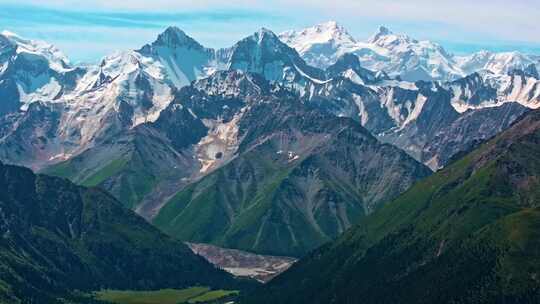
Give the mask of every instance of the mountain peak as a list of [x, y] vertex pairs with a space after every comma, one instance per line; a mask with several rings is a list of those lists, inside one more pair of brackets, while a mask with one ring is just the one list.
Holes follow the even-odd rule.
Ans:
[[265, 39], [263, 38], [279, 39], [275, 33], [269, 29], [263, 27], [261, 28], [260, 28], [256, 34], [256, 35], [259, 39], [260, 40]]
[[163, 34], [168, 35], [174, 35], [182, 37], [187, 37], [186, 33], [178, 27], [176, 26], [170, 26], [166, 28], [166, 29], [163, 33]]
[[1, 35], [7, 37], [18, 37], [18, 35], [14, 33], [7, 30], [3, 30], [0, 34]]
[[391, 30], [384, 26], [380, 26], [377, 31], [369, 40], [369, 42], [374, 43], [378, 41], [382, 38], [387, 36], [394, 35], [394, 34]]
[[346, 30], [339, 24], [335, 21], [331, 20], [323, 23], [321, 23], [315, 26], [316, 29], [320, 29], [321, 31], [325, 30], [344, 31]]
[[0, 33], [1, 40], [0, 41], [0, 53], [5, 53], [6, 50], [11, 51], [17, 50], [18, 53], [26, 53], [35, 55], [38, 54], [43, 57], [48, 61], [51, 68], [57, 71], [64, 71], [71, 68], [67, 57], [59, 50], [55, 46], [43, 41], [26, 39], [19, 36], [20, 35], [5, 30]]
[[381, 73], [380, 78], [378, 78], [374, 72], [369, 70], [362, 67], [359, 58], [355, 54], [349, 53], [345, 53], [337, 59], [336, 63], [328, 67], [326, 71], [330, 79], [339, 76], [343, 76], [346, 78], [348, 78], [354, 82], [358, 82], [362, 84], [373, 83], [377, 81], [377, 79], [386, 79], [387, 77]]
[[255, 41], [259, 44], [263, 43], [263, 41], [269, 42], [272, 44], [274, 44], [278, 42], [281, 42], [279, 38], [274, 32], [267, 28], [263, 27], [262, 26], [259, 30], [252, 35], [246, 38], [246, 39]]
[[378, 34], [381, 35], [388, 35], [394, 33], [386, 27], [384, 26], [380, 26], [378, 30]]
[[153, 44], [154, 45], [158, 45], [171, 47], [186, 46], [184, 47], [198, 48], [202, 49], [204, 47], [191, 37], [189, 36], [182, 30], [176, 26], [169, 26], [165, 31], [161, 33]]
[[300, 31], [292, 31], [286, 32], [280, 35], [283, 39], [293, 38], [294, 36], [303, 37], [308, 41], [317, 41], [317, 42], [334, 40], [339, 41], [345, 41], [353, 43], [355, 42], [355, 40], [342, 25], [335, 21], [328, 21], [305, 29]]

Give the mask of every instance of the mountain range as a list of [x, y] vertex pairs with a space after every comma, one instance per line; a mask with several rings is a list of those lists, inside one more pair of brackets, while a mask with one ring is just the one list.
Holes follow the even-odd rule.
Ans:
[[[118, 200], [173, 236], [185, 241], [206, 242], [262, 253], [301, 256], [344, 231], [356, 220], [376, 210], [430, 173], [424, 165], [436, 170], [443, 168], [457, 156], [507, 128], [522, 114], [539, 106], [540, 91], [536, 57], [522, 54], [510, 58], [504, 54], [476, 54], [467, 59], [451, 55], [435, 43], [418, 41], [382, 28], [366, 43], [358, 42], [334, 21], [304, 30], [277, 35], [264, 28], [228, 48], [215, 50], [203, 46], [176, 27], [169, 27], [153, 41], [137, 50], [121, 52], [104, 58], [98, 65], [75, 66], [54, 47], [46, 43], [26, 40], [6, 31], [0, 37], [0, 100], [0, 160], [69, 179], [84, 186], [99, 186], [111, 192]], [[430, 77], [412, 77], [419, 71], [425, 71]]]
[[283, 41], [297, 50], [307, 63], [313, 66], [324, 69], [335, 63], [342, 56], [346, 54], [354, 54], [358, 56], [363, 67], [375, 71], [384, 71], [394, 78], [398, 76], [402, 79], [413, 82], [420, 80], [427, 81], [435, 80], [444, 81], [452, 81], [466, 76], [475, 72], [486, 71], [496, 74], [506, 74], [514, 70], [523, 70], [532, 65], [539, 66], [539, 56], [515, 52], [495, 53], [487, 51], [481, 51], [470, 55], [462, 56], [453, 55], [447, 51], [439, 44], [429, 41], [421, 41], [403, 34], [397, 34], [383, 26], [366, 41], [359, 41], [349, 34], [346, 29], [333, 21], [331, 21], [301, 30], [293, 30], [282, 33], [279, 36]]
[[[101, 289], [143, 290], [203, 286], [249, 291], [238, 299], [242, 303], [497, 303], [534, 303], [540, 301], [539, 261], [540, 84], [539, 55], [480, 52], [466, 56], [453, 55], [437, 43], [417, 40], [382, 27], [367, 42], [358, 41], [336, 22], [330, 22], [277, 35], [265, 27], [225, 49], [206, 48], [177, 27], [170, 27], [145, 46], [104, 57], [98, 64], [75, 65], [55, 47], [45, 42], [27, 40], [7, 31], [0, 34], [0, 257], [0, 301], [11, 303], [84, 301], [80, 296]], [[272, 276], [298, 259], [291, 268], [252, 292], [253, 282], [239, 281], [192, 252], [183, 242], [202, 252], [219, 267], [229, 268], [239, 263], [268, 266]]]

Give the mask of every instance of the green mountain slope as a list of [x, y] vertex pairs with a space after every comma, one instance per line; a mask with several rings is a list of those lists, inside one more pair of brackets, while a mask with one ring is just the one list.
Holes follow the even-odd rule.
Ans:
[[156, 226], [180, 240], [203, 243], [211, 243], [221, 246], [274, 255], [301, 256], [324, 243], [333, 239], [366, 214], [378, 208], [381, 203], [396, 197], [416, 181], [430, 174], [430, 170], [393, 146], [381, 144], [355, 121], [347, 118], [340, 118], [311, 109], [297, 101], [294, 97], [281, 96], [254, 103], [246, 110], [239, 123], [239, 146], [236, 157], [220, 168], [178, 192], [160, 211], [153, 221]]
[[145, 289], [180, 288], [197, 285], [221, 287], [238, 287], [236, 282], [227, 274], [215, 268], [200, 257], [195, 255], [183, 244], [168, 237], [126, 208], [111, 196], [102, 190], [77, 186], [63, 179], [34, 174], [28, 169], [0, 164], [0, 303], [56, 303], [58, 297], [70, 297], [73, 291], [87, 291], [105, 289]]
[[355, 226], [336, 241], [317, 250], [282, 275], [240, 303], [540, 303], [540, 110], [530, 113], [509, 129], [436, 174], [418, 183], [404, 194]]
[[161, 182], [169, 180], [179, 180], [189, 174], [189, 168], [196, 166], [191, 157], [186, 156], [172, 148], [169, 140], [157, 131], [145, 125], [143, 125], [124, 133], [118, 133], [96, 146], [68, 160], [44, 169], [41, 173], [67, 178], [78, 184], [91, 187], [100, 186], [112, 194], [128, 208], [135, 209], [144, 197], [152, 191], [156, 189]]

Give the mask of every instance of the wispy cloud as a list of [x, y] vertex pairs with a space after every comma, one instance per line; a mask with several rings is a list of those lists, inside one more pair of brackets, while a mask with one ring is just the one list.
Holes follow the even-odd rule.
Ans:
[[332, 19], [344, 24], [352, 34], [361, 39], [367, 38], [381, 24], [387, 25], [395, 31], [409, 34], [419, 39], [430, 39], [440, 42], [452, 51], [462, 52], [486, 48], [494, 50], [523, 50], [533, 52], [540, 52], [540, 37], [537, 33], [537, 17], [540, 13], [540, 3], [536, 0], [442, 0], [438, 1], [426, 0], [294, 0], [200, 0], [196, 1], [168, 0], [139, 0], [121, 1], [99, 0], [3, 0], [0, 6], [0, 28], [7, 29], [28, 37], [48, 40], [56, 44], [75, 60], [94, 60], [116, 49], [137, 48], [150, 41], [167, 26], [176, 24], [205, 45], [212, 47], [226, 46], [264, 26], [278, 32], [291, 28], [299, 28]]
[[122, 28], [126, 27], [145, 28], [161, 28], [165, 25], [172, 23], [185, 22], [227, 22], [258, 19], [279, 18], [270, 14], [256, 11], [239, 10], [231, 11], [226, 10], [206, 11], [173, 12], [115, 11], [96, 11], [64, 10], [56, 8], [50, 8], [26, 5], [5, 5], [0, 11], [0, 16], [3, 22], [19, 25], [49, 24], [54, 25], [73, 25], [102, 26]]

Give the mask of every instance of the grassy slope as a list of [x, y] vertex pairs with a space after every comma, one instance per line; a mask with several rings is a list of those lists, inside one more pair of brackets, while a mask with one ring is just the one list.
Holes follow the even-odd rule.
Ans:
[[120, 304], [168, 304], [191, 303], [198, 303], [214, 301], [225, 297], [237, 294], [237, 291], [217, 290], [211, 290], [206, 287], [194, 287], [180, 290], [172, 289], [167, 289], [155, 291], [128, 291], [108, 290], [99, 292], [95, 294], [96, 299], [103, 301]]
[[536, 112], [508, 131], [436, 174], [420, 182], [392, 203], [373, 215], [366, 218], [337, 241], [311, 254], [243, 303], [280, 303], [286, 299], [288, 303], [525, 303], [535, 303], [540, 300], [540, 191], [540, 113]]
[[[286, 179], [291, 170], [290, 168], [282, 168], [259, 158], [253, 153], [245, 156], [243, 166], [251, 168], [251, 173], [264, 176], [263, 180], [258, 183], [251, 183], [246, 187], [246, 192], [239, 201], [233, 201], [229, 199], [229, 195], [236, 197], [240, 196], [231, 195], [231, 191], [239, 191], [230, 187], [230, 183], [227, 178], [229, 166], [221, 168], [207, 177], [203, 179], [202, 183], [194, 184], [179, 192], [160, 212], [153, 222], [157, 226], [179, 239], [200, 242], [213, 243], [224, 246], [233, 246], [240, 248], [258, 249], [252, 248], [260, 228], [258, 219], [271, 208], [271, 200], [277, 187]], [[236, 213], [233, 218], [224, 211], [228, 208], [233, 208]], [[220, 204], [230, 204], [232, 206], [224, 206]]]
[[74, 185], [63, 179], [34, 174], [26, 168], [0, 165], [0, 208], [2, 216], [11, 220], [2, 221], [3, 240], [0, 244], [0, 299], [7, 303], [16, 302], [15, 298], [27, 300], [33, 298], [47, 303], [57, 296], [69, 295], [72, 290], [93, 290], [101, 288], [136, 289], [178, 288], [202, 284], [219, 287], [232, 283], [236, 286], [230, 275], [216, 269], [201, 258], [195, 255], [183, 244], [167, 237], [132, 212], [122, 207], [119, 202], [103, 191], [95, 188], [88, 189]]
[[[128, 208], [135, 208], [145, 195], [149, 193], [158, 181], [158, 178], [150, 173], [145, 167], [144, 163], [136, 153], [130, 153], [121, 157], [100, 163], [99, 167], [93, 168], [88, 168], [83, 165], [84, 160], [84, 156], [78, 156], [75, 160], [68, 160], [45, 169], [43, 173], [54, 176], [67, 178], [81, 185], [89, 187], [100, 186], [108, 187], [104, 183], [115, 181], [116, 188], [107, 189]], [[77, 158], [82, 158], [81, 162]], [[91, 169], [90, 173], [86, 172]]]
[[[328, 235], [315, 229], [307, 220], [300, 207], [288, 209], [285, 216], [278, 202], [287, 202], [288, 197], [296, 195], [295, 188], [291, 181], [295, 179], [294, 172], [302, 165], [301, 161], [285, 168], [263, 158], [259, 152], [243, 154], [241, 161], [221, 168], [201, 181], [182, 190], [163, 208], [153, 222], [158, 227], [167, 233], [181, 240], [214, 244], [232, 248], [237, 248], [274, 255], [293, 255], [298, 256], [313, 248], [332, 239], [335, 235]], [[352, 206], [346, 210], [350, 218], [357, 219], [363, 212], [357, 195], [347, 195], [342, 186], [326, 181], [326, 192], [333, 193], [335, 197], [342, 196], [341, 200], [350, 202]], [[247, 172], [252, 176], [251, 182], [237, 183], [228, 178], [236, 172]], [[319, 224], [323, 227], [327, 226], [330, 232], [335, 223], [325, 223], [329, 217], [326, 210], [321, 210], [317, 215]], [[291, 238], [290, 230], [296, 234], [296, 238]], [[262, 177], [254, 183], [254, 176]], [[287, 222], [281, 223], [281, 218], [286, 218]]]
[[[430, 171], [401, 151], [391, 146], [381, 144], [354, 121], [327, 116], [305, 110], [301, 106], [281, 104], [277, 106], [262, 104], [251, 109], [240, 123], [249, 125], [239, 150], [239, 156], [226, 165], [177, 193], [160, 211], [153, 221], [155, 225], [170, 235], [185, 241], [207, 243], [272, 255], [301, 256], [324, 243], [333, 239], [370, 210], [377, 208], [379, 204], [395, 197], [418, 179], [428, 175]], [[299, 159], [289, 160], [285, 150], [297, 150]]]

